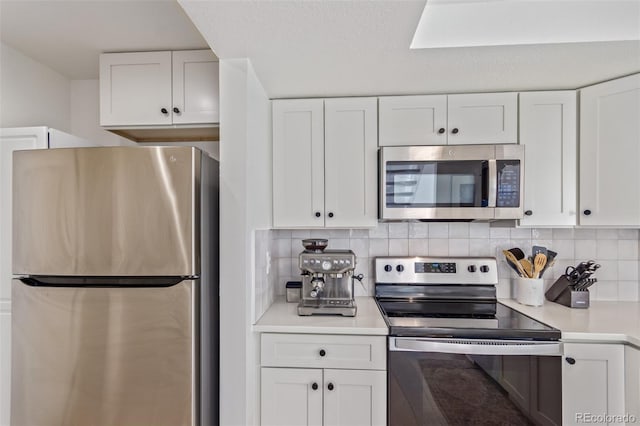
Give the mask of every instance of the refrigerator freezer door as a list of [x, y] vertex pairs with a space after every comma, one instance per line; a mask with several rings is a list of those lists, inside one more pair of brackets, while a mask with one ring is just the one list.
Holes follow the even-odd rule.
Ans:
[[189, 147], [97, 147], [24, 151], [14, 152], [13, 190], [13, 273], [19, 275], [79, 276], [197, 276], [200, 271], [199, 247], [200, 151]]
[[38, 287], [28, 286], [18, 279], [12, 281], [13, 319], [11, 426], [52, 425], [136, 426], [144, 425], [172, 426], [197, 424], [197, 365], [194, 316], [197, 304], [197, 281], [185, 281], [170, 287], [143, 288], [133, 287], [108, 288]]

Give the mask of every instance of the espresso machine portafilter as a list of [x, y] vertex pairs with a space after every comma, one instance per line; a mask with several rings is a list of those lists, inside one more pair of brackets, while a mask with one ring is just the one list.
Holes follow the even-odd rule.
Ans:
[[302, 278], [302, 290], [301, 299], [298, 306], [298, 314], [302, 316], [322, 314], [350, 316], [355, 316], [357, 309], [354, 298], [354, 274], [356, 263], [356, 256], [352, 250], [325, 250], [328, 243], [327, 239], [307, 239], [302, 241], [305, 249], [299, 256], [299, 266]]

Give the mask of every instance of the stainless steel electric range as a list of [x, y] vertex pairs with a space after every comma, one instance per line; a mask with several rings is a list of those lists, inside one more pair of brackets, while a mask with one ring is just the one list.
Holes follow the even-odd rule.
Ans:
[[561, 424], [561, 354], [560, 331], [524, 315], [498, 302], [496, 296], [498, 269], [496, 259], [487, 257], [380, 257], [375, 260], [376, 285], [375, 294], [377, 303], [389, 328], [388, 374], [389, 378], [389, 426], [395, 425], [554, 424]]

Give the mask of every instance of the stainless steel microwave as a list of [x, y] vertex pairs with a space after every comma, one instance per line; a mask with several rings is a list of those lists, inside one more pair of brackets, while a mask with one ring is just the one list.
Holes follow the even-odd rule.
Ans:
[[426, 146], [382, 147], [380, 151], [380, 220], [471, 220], [518, 219], [523, 217], [523, 205], [524, 147], [519, 145], [450, 145], [446, 146]]

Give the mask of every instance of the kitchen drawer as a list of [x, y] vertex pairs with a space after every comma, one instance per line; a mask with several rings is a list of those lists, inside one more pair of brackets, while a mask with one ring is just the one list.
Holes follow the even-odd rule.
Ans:
[[261, 344], [261, 365], [272, 367], [300, 367], [386, 370], [386, 337], [382, 336], [301, 334], [288, 334], [262, 333]]

